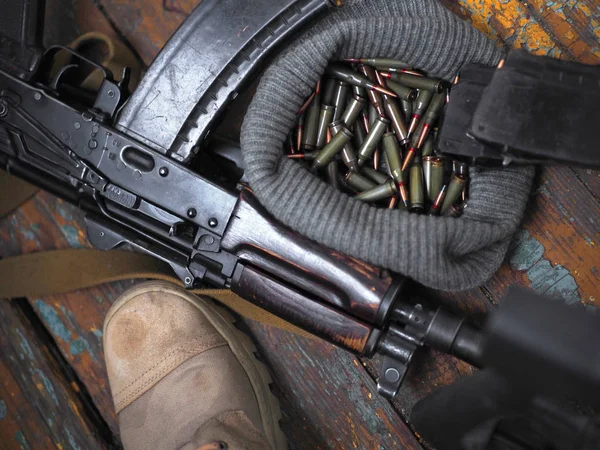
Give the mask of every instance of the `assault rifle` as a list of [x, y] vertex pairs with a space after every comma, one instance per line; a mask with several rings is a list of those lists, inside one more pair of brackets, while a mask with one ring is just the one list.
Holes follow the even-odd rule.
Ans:
[[[204, 0], [180, 27], [150, 67], [134, 94], [128, 92], [128, 70], [116, 81], [113, 73], [69, 48], [55, 46], [42, 50], [40, 35], [43, 28], [43, 2], [0, 0], [0, 159], [0, 167], [84, 209], [88, 239], [94, 247], [105, 250], [127, 245], [168, 263], [187, 288], [208, 285], [225, 288], [317, 336], [358, 355], [370, 357], [377, 353], [384, 355], [377, 390], [390, 399], [398, 392], [416, 349], [425, 345], [456, 356], [478, 367], [484, 364], [485, 348], [491, 336], [503, 336], [506, 329], [487, 334], [441, 308], [428, 309], [409, 279], [321, 246], [277, 222], [261, 207], [249, 188], [242, 183], [207, 178], [193, 169], [193, 161], [200, 151], [216, 154], [244, 173], [238, 144], [209, 136], [230, 104], [260, 69], [269, 55], [282, 43], [334, 5], [324, 0], [253, 0], [251, 15], [230, 14], [239, 6], [236, 0]], [[97, 93], [84, 90], [74, 82], [79, 70], [99, 71], [103, 78]], [[584, 374], [596, 387], [600, 382], [598, 367]], [[70, 63], [56, 70], [57, 55], [68, 53]]]

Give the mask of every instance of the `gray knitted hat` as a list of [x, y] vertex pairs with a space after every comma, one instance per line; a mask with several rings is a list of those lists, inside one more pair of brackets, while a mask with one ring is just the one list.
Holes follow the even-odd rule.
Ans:
[[283, 143], [296, 118], [296, 112], [322, 75], [330, 60], [353, 57], [387, 57], [399, 59], [449, 81], [463, 65], [473, 62], [491, 65], [498, 63], [501, 53], [494, 44], [479, 32], [453, 15], [434, 0], [355, 0], [332, 12], [287, 48], [265, 72], [244, 121], [241, 137], [242, 151], [250, 184], [259, 200], [277, 219], [304, 235], [326, 246], [405, 275], [433, 288], [448, 290], [463, 290], [480, 285], [493, 275], [502, 262], [511, 238], [522, 218], [532, 183], [534, 169], [530, 167], [503, 169], [472, 169], [468, 205], [462, 218], [436, 217], [412, 214], [401, 210], [380, 209], [358, 201], [338, 191], [314, 176], [300, 164], [284, 157]]

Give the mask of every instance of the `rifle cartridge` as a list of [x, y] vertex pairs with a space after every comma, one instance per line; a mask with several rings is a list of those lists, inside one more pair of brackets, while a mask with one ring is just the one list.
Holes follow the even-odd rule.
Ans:
[[434, 93], [438, 93], [442, 91], [444, 85], [443, 80], [401, 72], [383, 72], [382, 76], [409, 87], [421, 90], [428, 90]]
[[345, 109], [347, 103], [350, 90], [348, 85], [345, 81], [336, 80], [336, 83], [333, 96], [333, 101], [332, 103], [335, 107], [335, 111], [333, 119], [334, 121], [340, 119]]
[[420, 147], [429, 133], [433, 124], [437, 119], [440, 113], [446, 102], [446, 94], [443, 90], [441, 93], [435, 93], [422, 119], [423, 124], [423, 128], [420, 134], [418, 147]]
[[339, 179], [340, 175], [339, 168], [337, 161], [333, 160], [327, 166], [327, 176], [328, 182], [331, 186], [337, 190], [340, 190], [340, 186]]
[[312, 161], [315, 159], [319, 152], [320, 151], [314, 151], [301, 153], [297, 153], [288, 155], [286, 156], [290, 159], [296, 159], [308, 161]]
[[388, 198], [396, 194], [397, 192], [395, 183], [391, 180], [390, 180], [383, 184], [362, 192], [355, 197], [357, 199], [366, 202], [374, 202]]
[[395, 93], [377, 84], [365, 75], [358, 74], [350, 68], [339, 64], [331, 64], [327, 67], [326, 71], [329, 75], [340, 80], [342, 80], [349, 84], [367, 89], [368, 90], [376, 91], [384, 93], [388, 95], [395, 96]]
[[320, 93], [317, 93], [306, 112], [303, 134], [303, 148], [309, 150], [315, 149], [316, 147], [317, 136], [319, 124], [319, 114], [321, 109], [320, 100]]
[[422, 157], [424, 157], [433, 155], [434, 143], [434, 139], [432, 136], [428, 136], [425, 140], [422, 147], [421, 152]]
[[362, 64], [367, 64], [371, 66], [376, 66], [393, 68], [398, 69], [408, 69], [412, 67], [408, 64], [401, 61], [389, 58], [348, 58], [343, 61]]
[[373, 169], [369, 167], [363, 167], [361, 171], [362, 173], [373, 181], [378, 184], [382, 184], [385, 183], [390, 180], [390, 177], [383, 173]]
[[359, 86], [352, 86], [352, 94], [366, 99], [368, 97], [366, 89], [363, 88]]
[[388, 88], [395, 92], [400, 100], [411, 101], [411, 102], [415, 100], [417, 96], [417, 91], [414, 89], [403, 85], [392, 80], [387, 80], [386, 84]]
[[376, 183], [368, 179], [361, 174], [358, 173], [348, 172], [344, 179], [347, 185], [359, 192], [366, 191], [373, 188], [377, 186]]
[[401, 151], [394, 133], [390, 132], [384, 134], [382, 141], [383, 146], [386, 157], [386, 161], [393, 177], [396, 182], [403, 182], [403, 176], [401, 166]]
[[354, 133], [354, 137], [353, 141], [356, 148], [360, 148], [362, 145], [366, 136], [366, 132], [362, 120], [357, 120], [354, 125], [353, 131]]
[[329, 126], [333, 119], [335, 107], [331, 105], [322, 104], [319, 114], [318, 127], [316, 143], [316, 148], [319, 149], [323, 148], [327, 142], [327, 130]]
[[[376, 110], [378, 115], [383, 116], [385, 113], [383, 106], [383, 102], [380, 93], [376, 91], [372, 90], [367, 90], [368, 97], [371, 104]], [[369, 66], [365, 65], [359, 65], [358, 68], [361, 73], [372, 82], [375, 83], [376, 81], [376, 77], [374, 69]]]
[[445, 198], [446, 193], [447, 185], [444, 185], [435, 198], [433, 202], [431, 207], [431, 211], [430, 211], [432, 215], [438, 215], [440, 211], [441, 206]]
[[422, 157], [423, 171], [428, 200], [434, 202], [444, 183], [444, 176], [445, 166], [443, 158], [432, 156]]
[[349, 128], [354, 125], [354, 124], [361, 113], [364, 107], [366, 102], [364, 98], [359, 96], [353, 95], [351, 99], [348, 103], [346, 109], [342, 115], [341, 119], [345, 124]]
[[385, 132], [390, 122], [385, 117], [377, 116], [359, 151], [358, 159], [359, 165], [362, 165], [374, 152], [381, 138]]
[[320, 168], [325, 166], [331, 162], [338, 153], [341, 152], [345, 144], [351, 139], [353, 135], [347, 128], [343, 127], [339, 132], [332, 137], [331, 141], [320, 150], [312, 165], [311, 170], [313, 172]]
[[387, 114], [387, 117], [390, 121], [397, 138], [400, 145], [404, 145], [409, 142], [408, 133], [408, 129], [402, 112], [395, 101], [391, 98], [387, 96], [383, 95], [384, 108]]
[[409, 175], [410, 189], [409, 188], [410, 197], [409, 212], [422, 213], [424, 210], [425, 203], [423, 174], [420, 157], [417, 156], [414, 161], [410, 169]]
[[332, 78], [327, 78], [324, 84], [324, 88], [322, 94], [321, 100], [323, 104], [332, 105], [333, 103], [335, 87], [336, 87], [336, 80]]
[[351, 172], [359, 172], [359, 167], [356, 152], [353, 146], [351, 140], [343, 146], [341, 153], [341, 157], [342, 161]]
[[451, 206], [460, 199], [464, 187], [466, 183], [466, 177], [460, 174], [454, 173], [451, 178], [446, 194], [444, 201], [440, 210], [440, 214], [445, 214]]
[[303, 113], [299, 115], [298, 122], [296, 129], [296, 150], [301, 152], [303, 140], [303, 128], [304, 126], [305, 114]]
[[413, 114], [409, 128], [409, 134], [413, 135], [412, 134], [415, 130], [421, 118], [426, 111], [433, 96], [433, 93], [430, 91], [422, 89], [420, 90], [414, 105]]
[[403, 113], [407, 121], [410, 119], [412, 120], [413, 110], [413, 103], [415, 103], [411, 101], [401, 100], [401, 104]]

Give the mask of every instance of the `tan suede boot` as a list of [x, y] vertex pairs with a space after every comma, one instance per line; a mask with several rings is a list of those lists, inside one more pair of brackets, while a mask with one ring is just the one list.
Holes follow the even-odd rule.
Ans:
[[137, 285], [124, 293], [114, 304], [107, 315], [104, 326], [104, 347], [107, 370], [114, 402], [119, 418], [122, 443], [126, 450], [151, 449], [286, 449], [286, 440], [278, 425], [281, 414], [278, 402], [268, 387], [271, 380], [266, 368], [253, 357], [255, 349], [249, 338], [233, 326], [233, 317], [210, 300], [197, 297], [173, 285], [163, 282], [149, 282]]

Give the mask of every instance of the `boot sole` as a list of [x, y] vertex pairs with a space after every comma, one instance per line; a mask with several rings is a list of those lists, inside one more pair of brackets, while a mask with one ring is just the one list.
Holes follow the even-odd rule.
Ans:
[[280, 428], [279, 423], [282, 415], [279, 401], [271, 391], [270, 386], [273, 381], [266, 366], [256, 358], [257, 349], [249, 336], [245, 334], [234, 325], [236, 318], [224, 308], [215, 304], [215, 300], [204, 298], [200, 298], [170, 283], [162, 281], [149, 281], [137, 285], [128, 291], [112, 305], [106, 316], [105, 323], [107, 323], [118, 310], [132, 298], [143, 292], [155, 291], [166, 292], [176, 295], [194, 305], [208, 320], [225, 339], [233, 353], [240, 363], [249, 379], [254, 391], [259, 409], [265, 435], [274, 450], [284, 450], [288, 449], [287, 440]]

